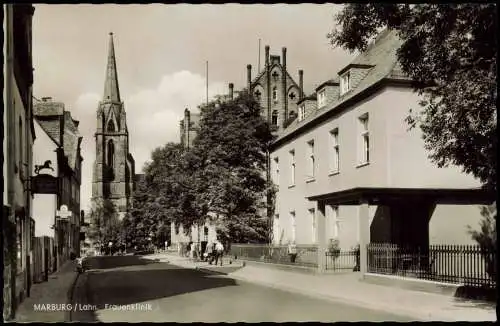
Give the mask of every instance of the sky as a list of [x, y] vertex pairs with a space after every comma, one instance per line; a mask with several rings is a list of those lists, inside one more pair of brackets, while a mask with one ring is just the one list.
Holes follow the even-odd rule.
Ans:
[[118, 5], [114, 4], [58, 5], [36, 4], [33, 19], [33, 52], [34, 80], [33, 93], [36, 98], [52, 97], [54, 101], [63, 102], [74, 119], [80, 121], [79, 129], [82, 136], [82, 155], [84, 160], [82, 168], [81, 208], [88, 210], [90, 203], [93, 165], [95, 157], [95, 145], [96, 111], [103, 92], [108, 50], [109, 33], [113, 31], [120, 92], [127, 116], [130, 150], [136, 162], [136, 173], [140, 173], [145, 162], [149, 161], [152, 150], [169, 142], [179, 142], [179, 124], [185, 108], [198, 113], [197, 106], [206, 100], [206, 64], [208, 60], [208, 79], [209, 99], [215, 94], [228, 94], [228, 83], [233, 83], [236, 91], [246, 86], [246, 64], [252, 64], [252, 76], [256, 76], [259, 59], [259, 39], [261, 39], [260, 64], [264, 67], [264, 46], [269, 45], [271, 55], [282, 55], [282, 47], [287, 47], [287, 68], [298, 84], [298, 69], [304, 70], [304, 93], [311, 94], [316, 86], [333, 77], [352, 60], [353, 54], [331, 46], [326, 36], [335, 26], [334, 16], [342, 7], [335, 4], [296, 4], [251, 5], [231, 4], [211, 5], [174, 4]]

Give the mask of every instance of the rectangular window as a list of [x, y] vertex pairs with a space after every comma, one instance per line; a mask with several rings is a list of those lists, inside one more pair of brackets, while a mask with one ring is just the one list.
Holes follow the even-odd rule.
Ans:
[[316, 221], [315, 210], [316, 209], [312, 208], [308, 210], [309, 215], [312, 227], [312, 242], [313, 244], [317, 242], [316, 231], [317, 233], [317, 226]]
[[340, 231], [339, 209], [338, 207], [339, 206], [332, 206], [331, 213], [332, 211], [332, 215], [333, 233], [333, 238], [338, 238]]
[[295, 185], [295, 175], [296, 171], [295, 152], [296, 151], [292, 150], [289, 152], [290, 158], [290, 185]]
[[321, 90], [318, 94], [318, 108], [321, 108], [326, 105], [326, 92], [325, 90]]
[[370, 158], [369, 153], [370, 149], [369, 144], [369, 138], [368, 119], [368, 115], [366, 114], [359, 118], [360, 138], [360, 164], [365, 164], [370, 162]]
[[303, 120], [305, 117], [305, 105], [301, 105], [299, 108], [298, 120], [299, 122]]
[[341, 95], [345, 94], [346, 93], [350, 90], [350, 73], [348, 72], [341, 76], [340, 84], [341, 82]]
[[339, 143], [338, 138], [339, 134], [338, 127], [330, 132], [331, 148], [330, 173], [335, 173], [339, 172], [340, 162]]
[[275, 171], [274, 176], [275, 183], [279, 188], [279, 159], [277, 156], [275, 159], [274, 157], [274, 162], [275, 166], [274, 173]]
[[308, 147], [308, 158], [307, 156], [308, 162], [308, 176], [307, 174], [308, 179], [313, 179], [315, 175], [315, 166], [314, 147], [314, 140], [312, 140], [307, 143]]
[[290, 214], [291, 232], [291, 241], [295, 242], [296, 240], [296, 220], [295, 211], [291, 211]]

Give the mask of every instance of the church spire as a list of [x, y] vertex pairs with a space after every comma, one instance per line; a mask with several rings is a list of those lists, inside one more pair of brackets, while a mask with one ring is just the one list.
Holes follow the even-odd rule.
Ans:
[[109, 42], [109, 47], [107, 67], [106, 74], [105, 84], [103, 98], [104, 101], [120, 102], [120, 98], [117, 73], [115, 56], [113, 38], [113, 33], [109, 33], [110, 37]]

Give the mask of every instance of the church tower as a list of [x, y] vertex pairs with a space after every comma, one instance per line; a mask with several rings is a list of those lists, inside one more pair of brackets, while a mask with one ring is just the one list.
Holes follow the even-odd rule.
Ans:
[[96, 147], [96, 155], [93, 172], [92, 199], [98, 201], [105, 199], [110, 199], [115, 205], [121, 220], [131, 207], [132, 192], [134, 188], [134, 181], [135, 171], [134, 160], [132, 156], [129, 152], [129, 135], [126, 122], [126, 115], [123, 102], [121, 103], [116, 65], [113, 36], [110, 32], [108, 58], [103, 97], [97, 109], [97, 127], [95, 135]]

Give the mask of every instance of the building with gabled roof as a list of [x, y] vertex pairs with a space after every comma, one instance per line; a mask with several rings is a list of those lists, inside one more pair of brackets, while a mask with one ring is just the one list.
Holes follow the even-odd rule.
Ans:
[[[79, 122], [73, 118], [70, 111], [66, 110], [64, 103], [54, 101], [49, 97], [44, 97], [41, 102], [34, 105], [35, 128], [38, 138], [34, 144], [34, 166], [33, 175], [47, 174], [57, 178], [59, 186], [56, 194], [34, 194], [33, 207], [33, 212], [36, 223], [35, 232], [36, 236], [54, 236], [57, 254], [56, 265], [61, 266], [70, 256], [73, 251], [77, 256], [80, 252], [80, 217], [81, 207], [80, 203], [81, 169], [83, 158], [81, 154], [81, 144], [83, 139], [78, 130]], [[64, 219], [56, 218], [55, 213], [62, 205], [66, 205], [71, 214], [70, 218]], [[48, 160], [51, 164], [49, 169], [39, 169], [45, 167]]]
[[418, 113], [420, 97], [413, 90], [411, 80], [403, 74], [397, 60], [397, 51], [402, 43], [395, 31], [384, 30], [368, 48], [334, 76], [316, 88], [315, 96], [305, 97], [298, 104], [298, 117], [281, 132], [271, 146], [271, 177], [278, 188], [274, 220], [274, 239], [280, 239], [283, 233], [285, 240], [302, 244], [317, 245], [320, 269], [325, 267], [325, 250], [329, 239], [337, 239], [344, 250], [361, 245], [361, 271], [366, 273], [367, 243], [391, 243], [400, 246], [426, 247], [430, 244], [469, 244], [474, 242], [467, 232], [467, 225], [476, 225], [481, 217], [478, 205], [493, 203], [495, 196], [480, 189], [480, 182], [456, 166], [439, 168], [429, 160], [420, 129], [409, 130], [405, 120], [411, 110]]

